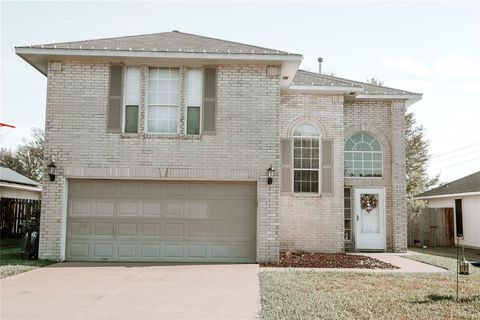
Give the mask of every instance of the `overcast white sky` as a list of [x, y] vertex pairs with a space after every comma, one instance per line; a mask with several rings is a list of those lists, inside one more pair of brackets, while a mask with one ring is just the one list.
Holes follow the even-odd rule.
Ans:
[[226, 3], [204, 2], [82, 2], [57, 3], [45, 2], [9, 2], [1, 1], [1, 101], [0, 122], [15, 124], [17, 128], [9, 131], [1, 140], [2, 146], [14, 148], [29, 136], [32, 127], [43, 128], [45, 119], [46, 78], [14, 54], [14, 46], [81, 40], [177, 30], [304, 54], [302, 69], [317, 71], [317, 57], [324, 57], [324, 70], [334, 72], [338, 76], [362, 81], [373, 76], [385, 81], [385, 85], [424, 93], [424, 99], [409, 108], [415, 112], [418, 122], [426, 127], [428, 138], [431, 142], [430, 152], [433, 156], [430, 171], [432, 175], [440, 172], [442, 181], [450, 181], [480, 170], [480, 2], [356, 2], [230, 2]]

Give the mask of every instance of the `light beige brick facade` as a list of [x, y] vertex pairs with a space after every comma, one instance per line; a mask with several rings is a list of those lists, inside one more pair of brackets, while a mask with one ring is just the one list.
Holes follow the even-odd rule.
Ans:
[[343, 122], [343, 95], [325, 95], [302, 93], [290, 93], [281, 95], [280, 132], [282, 139], [291, 137], [296, 126], [305, 123], [315, 126], [320, 133], [320, 139], [334, 139], [334, 190], [333, 195], [318, 194], [282, 193], [280, 197], [280, 246], [282, 250], [299, 250], [333, 252], [340, 252], [344, 250], [343, 229]]
[[[40, 258], [61, 259], [65, 256], [66, 211], [68, 178], [128, 179], [137, 180], [147, 179], [256, 181], [258, 189], [257, 226], [257, 258], [259, 262], [276, 260], [280, 250], [299, 250], [337, 252], [355, 248], [354, 242], [344, 242], [343, 186], [374, 186], [386, 188], [386, 236], [387, 250], [406, 251], [405, 169], [404, 160], [404, 119], [405, 105], [404, 101], [356, 102], [345, 102], [342, 94], [280, 92], [280, 75], [270, 76], [266, 73], [267, 64], [218, 65], [217, 124], [216, 135], [190, 136], [178, 135], [173, 137], [149, 134], [115, 134], [106, 132], [109, 68], [109, 62], [69, 60], [48, 70], [45, 159], [55, 156], [59, 169], [59, 174], [54, 182], [44, 179], [40, 247]], [[318, 128], [322, 138], [332, 139], [334, 143], [333, 195], [280, 193], [278, 173], [271, 186], [266, 184], [266, 169], [270, 166], [280, 168], [280, 137], [290, 137], [295, 127], [302, 123], [309, 123]], [[384, 178], [344, 178], [343, 149], [345, 139], [357, 131], [368, 131], [375, 135], [383, 145]], [[145, 132], [145, 90], [148, 66], [142, 64], [142, 89], [138, 132]], [[180, 101], [180, 114], [185, 114], [185, 100]], [[185, 74], [187, 63], [178, 65]], [[185, 125], [181, 120], [179, 128], [182, 132]], [[164, 170], [169, 167], [167, 178]]]
[[[182, 136], [168, 137], [156, 135], [134, 134], [123, 135], [106, 133], [109, 64], [104, 62], [64, 61], [61, 70], [57, 71], [49, 69], [48, 74], [45, 159], [55, 156], [60, 172], [54, 183], [44, 178], [40, 247], [40, 258], [59, 259], [64, 258], [66, 214], [66, 190], [69, 178], [132, 179], [163, 179], [164, 168], [169, 167], [167, 179], [206, 180], [228, 180], [257, 181], [258, 190], [257, 227], [257, 258], [259, 262], [277, 259], [279, 250], [278, 217], [279, 196], [278, 179], [271, 185], [266, 184], [266, 169], [271, 165], [279, 167], [279, 119], [280, 89], [278, 76], [266, 76], [266, 65], [223, 65], [218, 67], [217, 120], [216, 135], [190, 137]], [[145, 99], [141, 99], [141, 120], [144, 120]], [[139, 132], [143, 132], [145, 121], [141, 121]], [[143, 66], [143, 84], [147, 73]], [[185, 108], [183, 101], [180, 109]]]

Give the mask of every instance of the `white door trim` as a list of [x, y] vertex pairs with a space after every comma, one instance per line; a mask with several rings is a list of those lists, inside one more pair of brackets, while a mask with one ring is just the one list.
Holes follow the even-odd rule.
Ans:
[[[355, 187], [353, 193], [353, 199], [354, 203], [353, 207], [354, 213], [355, 233], [355, 250], [386, 250], [386, 212], [385, 189], [383, 188], [359, 187]], [[382, 220], [380, 226], [383, 232], [382, 240], [382, 247], [374, 248], [365, 248], [359, 247], [359, 240], [358, 242], [360, 228], [358, 224], [360, 216], [359, 215], [360, 206], [359, 199], [359, 193], [377, 193], [381, 196], [379, 200], [382, 211], [381, 216]]]

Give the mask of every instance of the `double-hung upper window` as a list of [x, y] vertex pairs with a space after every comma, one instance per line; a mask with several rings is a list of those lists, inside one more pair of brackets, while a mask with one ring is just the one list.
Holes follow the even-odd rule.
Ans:
[[125, 133], [138, 133], [138, 113], [140, 102], [140, 67], [129, 66], [125, 68], [125, 91], [124, 95], [125, 115], [125, 119], [124, 128]]
[[151, 67], [149, 70], [147, 94], [147, 131], [150, 132], [172, 134], [178, 133], [180, 90], [180, 73], [178, 68], [165, 68]]
[[316, 128], [310, 125], [301, 125], [294, 131], [293, 160], [293, 164], [294, 192], [300, 192], [319, 193], [319, 134]]
[[187, 71], [187, 100], [187, 119], [186, 134], [200, 134], [201, 113], [202, 101], [203, 97], [202, 93], [203, 85], [203, 72], [201, 68], [189, 68]]

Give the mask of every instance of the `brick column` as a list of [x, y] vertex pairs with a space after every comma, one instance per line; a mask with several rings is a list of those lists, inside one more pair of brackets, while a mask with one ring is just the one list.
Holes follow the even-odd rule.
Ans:
[[[69, 84], [63, 80], [68, 77], [62, 67], [50, 62], [47, 71], [48, 76], [47, 87], [46, 115], [45, 134], [45, 145], [43, 170], [41, 215], [39, 249], [39, 259], [47, 259], [54, 260], [61, 259], [64, 251], [64, 246], [63, 242], [65, 227], [65, 215], [64, 217], [66, 199], [65, 188], [65, 182], [62, 165], [66, 159], [66, 155], [53, 145], [52, 141], [61, 135], [56, 128], [60, 127], [59, 118], [62, 114], [65, 105], [68, 105], [69, 99], [58, 94]], [[51, 181], [47, 173], [47, 166], [54, 156], [57, 166], [57, 174], [55, 181]]]
[[405, 101], [392, 101], [391, 110], [392, 161], [392, 199], [393, 221], [393, 248], [394, 252], [405, 252], [407, 248], [407, 221], [406, 198], [405, 141]]

